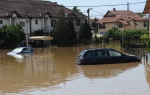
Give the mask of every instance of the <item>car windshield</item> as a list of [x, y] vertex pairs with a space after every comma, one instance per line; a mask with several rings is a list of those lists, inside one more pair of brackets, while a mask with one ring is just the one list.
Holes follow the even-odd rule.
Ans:
[[18, 53], [22, 51], [24, 49], [22, 48], [17, 48], [12, 51], [13, 52]]

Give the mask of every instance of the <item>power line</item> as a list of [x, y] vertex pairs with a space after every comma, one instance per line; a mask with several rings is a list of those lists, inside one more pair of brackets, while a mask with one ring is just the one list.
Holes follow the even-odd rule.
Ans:
[[92, 10], [91, 11], [98, 13], [103, 14], [103, 13]]
[[[118, 4], [114, 5], [104, 5], [92, 6], [76, 6], [79, 7], [98, 7], [111, 6], [117, 6], [128, 5], [126, 4]], [[128, 4], [133, 5], [133, 4], [136, 5], [134, 4], [146, 3], [146, 1], [142, 2], [130, 3]], [[64, 6], [67, 7], [75, 7], [73, 6]]]

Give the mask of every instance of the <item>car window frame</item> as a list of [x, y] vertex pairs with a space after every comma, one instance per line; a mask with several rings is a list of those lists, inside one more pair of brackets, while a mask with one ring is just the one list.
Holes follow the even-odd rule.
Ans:
[[[90, 50], [86, 52], [85, 53], [83, 57], [84, 58], [90, 58], [97, 57], [97, 53], [96, 50]], [[87, 53], [89, 53], [90, 52], [95, 52], [95, 55], [93, 56], [86, 57]]]
[[[124, 54], [116, 50], [112, 49], [108, 50], [107, 51], [110, 57], [120, 57]], [[117, 52], [121, 54], [120, 56], [111, 56], [109, 51], [113, 51]]]
[[[97, 57], [109, 57], [108, 51], [106, 50], [97, 50], [96, 54], [97, 52]], [[105, 56], [99, 56], [98, 51], [102, 51], [105, 52]]]

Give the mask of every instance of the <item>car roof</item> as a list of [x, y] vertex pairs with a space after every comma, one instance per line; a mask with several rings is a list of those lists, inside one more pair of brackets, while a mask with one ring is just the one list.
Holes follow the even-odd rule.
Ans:
[[90, 49], [86, 49], [89, 50], [115, 50], [111, 48], [92, 48]]

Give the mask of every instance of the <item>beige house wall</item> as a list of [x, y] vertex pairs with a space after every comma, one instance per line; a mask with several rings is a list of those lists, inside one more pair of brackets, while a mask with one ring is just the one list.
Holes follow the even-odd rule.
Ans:
[[[136, 25], [136, 29], [147, 29], [147, 27], [145, 27], [144, 26], [144, 21], [140, 21], [136, 22], [138, 25]], [[146, 26], [149, 24], [147, 23], [146, 23]]]
[[149, 18], [148, 16], [149, 20], [149, 37], [150, 35], [150, 8], [149, 11]]
[[98, 33], [102, 32], [106, 32], [110, 29], [112, 29], [112, 27], [115, 27], [119, 29], [120, 30], [124, 30], [124, 28], [119, 28], [113, 23], [115, 22], [110, 22], [112, 23], [105, 23], [105, 29], [99, 29], [99, 24], [98, 27]]
[[98, 26], [98, 33], [102, 32], [106, 32], [110, 29], [112, 29], [112, 27], [116, 27], [114, 23], [105, 23], [105, 29], [99, 29], [99, 23]]
[[135, 25], [127, 25], [129, 26], [125, 26], [125, 30], [135, 30]]
[[[116, 27], [114, 23], [105, 23], [105, 29], [99, 29], [99, 24], [98, 27], [98, 33], [102, 32], [106, 32], [110, 29], [112, 29], [112, 27], [115, 27], [119, 29], [120, 30], [129, 30], [127, 29], [131, 30], [142, 29], [147, 29], [147, 27], [144, 27], [143, 23], [144, 25], [144, 21], [136, 21], [137, 25], [134, 25], [134, 21], [131, 21], [130, 23], [131, 25], [124, 26], [123, 28], [118, 28], [117, 25]], [[150, 19], [149, 22], [150, 24]], [[148, 25], [148, 24], [147, 23], [147, 25]], [[150, 26], [149, 25], [149, 27], [150, 27]]]

